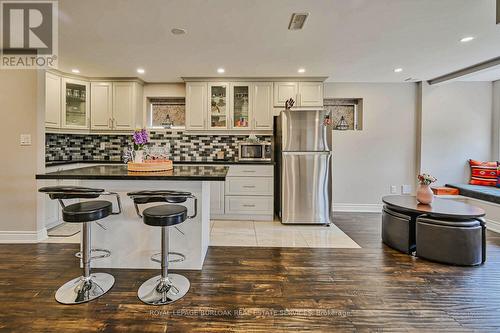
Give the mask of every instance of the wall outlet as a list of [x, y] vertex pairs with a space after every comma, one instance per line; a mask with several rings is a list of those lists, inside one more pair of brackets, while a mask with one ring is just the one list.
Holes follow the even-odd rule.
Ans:
[[397, 194], [397, 186], [393, 185], [391, 185], [390, 188], [390, 193], [393, 194]]
[[32, 141], [31, 134], [21, 134], [20, 137], [20, 145], [23, 146], [30, 146], [32, 145]]
[[100, 148], [101, 150], [105, 150], [106, 148], [106, 142], [101, 142], [100, 144]]
[[402, 194], [411, 194], [412, 190], [412, 186], [408, 184], [404, 184], [401, 186], [401, 190]]

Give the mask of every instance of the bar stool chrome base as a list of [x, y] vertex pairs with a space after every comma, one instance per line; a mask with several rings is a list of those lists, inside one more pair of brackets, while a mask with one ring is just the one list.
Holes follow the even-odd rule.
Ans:
[[138, 298], [143, 302], [150, 305], [163, 305], [173, 303], [186, 295], [190, 288], [190, 281], [185, 277], [178, 274], [168, 274], [168, 278], [164, 278], [160, 275], [151, 278], [143, 283], [138, 290]]
[[81, 276], [69, 281], [59, 288], [55, 294], [55, 298], [59, 303], [66, 304], [78, 304], [88, 302], [103, 295], [111, 289], [114, 284], [115, 280], [112, 275], [105, 273], [93, 273], [87, 278]]

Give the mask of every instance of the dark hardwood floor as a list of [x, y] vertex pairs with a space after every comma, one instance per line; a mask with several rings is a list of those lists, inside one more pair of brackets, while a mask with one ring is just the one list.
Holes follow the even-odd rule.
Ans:
[[401, 254], [386, 247], [380, 242], [380, 214], [336, 214], [335, 223], [359, 244], [363, 249], [251, 248], [211, 247], [202, 272], [183, 271], [191, 282], [191, 290], [185, 298], [170, 306], [154, 307], [142, 304], [135, 295], [139, 285], [157, 272], [149, 270], [106, 270], [115, 276], [116, 284], [110, 292], [98, 300], [81, 305], [63, 306], [54, 301], [54, 291], [66, 281], [81, 274], [75, 256], [77, 245], [68, 244], [0, 245], [0, 332], [113, 332], [117, 331], [148, 332], [382, 332], [466, 332], [470, 331], [491, 332], [500, 331], [500, 235], [488, 232], [488, 259], [485, 265], [478, 267], [453, 267], [430, 262]]

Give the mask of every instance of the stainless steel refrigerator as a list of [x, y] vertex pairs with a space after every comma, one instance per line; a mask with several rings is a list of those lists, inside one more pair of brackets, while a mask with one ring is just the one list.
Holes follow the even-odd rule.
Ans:
[[275, 120], [275, 155], [276, 165], [275, 204], [276, 212], [283, 224], [330, 224], [332, 215], [332, 128], [329, 121], [331, 116], [328, 111], [322, 109], [312, 110], [296, 109], [298, 110], [283, 110]]

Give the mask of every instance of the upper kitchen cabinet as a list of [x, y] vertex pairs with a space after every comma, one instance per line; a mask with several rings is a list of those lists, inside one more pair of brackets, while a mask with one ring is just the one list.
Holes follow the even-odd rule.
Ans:
[[59, 128], [61, 125], [61, 107], [62, 103], [61, 98], [61, 77], [48, 72], [46, 72], [45, 81], [45, 126], [48, 128]]
[[62, 120], [61, 127], [67, 129], [89, 129], [90, 108], [90, 104], [88, 101], [90, 87], [90, 83], [86, 81], [69, 78], [62, 78]]
[[297, 99], [299, 86], [298, 82], [274, 82], [274, 106], [284, 106], [286, 101], [292, 97], [297, 103], [298, 97]]
[[112, 129], [113, 103], [113, 84], [110, 82], [91, 82], [91, 130], [108, 130]]
[[252, 102], [251, 93], [252, 91], [250, 83], [245, 83], [235, 82], [230, 84], [231, 108], [230, 107], [231, 129], [236, 129], [247, 130], [251, 128], [251, 116]]
[[91, 83], [91, 130], [110, 130], [119, 131], [132, 130], [138, 126], [141, 126], [142, 112], [142, 85], [136, 82], [123, 81], [115, 82], [101, 82], [97, 81]]
[[284, 107], [285, 101], [292, 97], [295, 101], [295, 107], [319, 107], [323, 106], [323, 82], [274, 82], [274, 107]]
[[229, 131], [272, 130], [273, 126], [273, 120], [272, 116], [273, 106], [273, 82], [208, 82], [194, 81], [186, 83], [186, 130], [216, 130]]
[[253, 88], [252, 101], [252, 111], [251, 113], [253, 120], [252, 128], [256, 130], [273, 130], [272, 98], [273, 82], [255, 82], [252, 86]]
[[323, 82], [299, 82], [299, 87], [298, 106], [303, 107], [315, 107], [319, 106], [319, 107], [323, 106]]
[[208, 83], [209, 102], [208, 109], [208, 129], [228, 129], [229, 105], [230, 107], [229, 98], [229, 84], [217, 82], [218, 83]]
[[206, 129], [207, 101], [207, 82], [187, 82], [186, 85], [186, 129], [191, 130], [202, 130]]
[[113, 82], [113, 117], [112, 121], [114, 130], [132, 130], [138, 125], [138, 119], [142, 113], [140, 111], [142, 108], [142, 90], [137, 82]]

